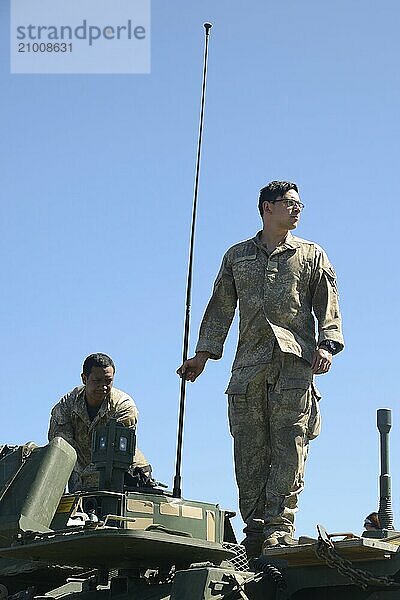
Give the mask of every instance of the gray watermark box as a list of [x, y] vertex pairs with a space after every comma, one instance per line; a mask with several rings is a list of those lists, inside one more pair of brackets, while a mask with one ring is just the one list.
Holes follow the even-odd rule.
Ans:
[[150, 0], [11, 0], [11, 18], [10, 41], [11, 73], [38, 74], [42, 73], [55, 74], [120, 74], [129, 73], [144, 74], [150, 72]]

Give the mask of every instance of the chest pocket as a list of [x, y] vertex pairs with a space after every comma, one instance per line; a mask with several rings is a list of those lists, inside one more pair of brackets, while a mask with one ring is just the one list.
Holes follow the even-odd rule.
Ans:
[[276, 281], [288, 285], [292, 284], [299, 288], [307, 288], [310, 280], [311, 272], [311, 266], [309, 262], [302, 257], [297, 256], [297, 252], [292, 255], [287, 257], [282, 256], [278, 258], [278, 270], [276, 274]]
[[253, 286], [259, 284], [261, 273], [259, 262], [255, 253], [251, 254], [248, 254], [238, 257], [233, 260], [232, 267], [233, 274], [237, 290], [241, 293], [248, 293]]

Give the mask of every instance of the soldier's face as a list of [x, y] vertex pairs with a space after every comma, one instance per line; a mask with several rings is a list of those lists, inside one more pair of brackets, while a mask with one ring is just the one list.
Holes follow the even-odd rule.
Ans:
[[290, 190], [274, 203], [266, 202], [264, 204], [264, 213], [272, 226], [281, 229], [292, 230], [296, 228], [299, 222], [300, 218], [301, 209], [296, 205], [289, 209], [285, 200], [292, 200], [298, 203], [300, 202], [299, 194], [294, 190]]
[[82, 380], [86, 387], [86, 396], [89, 401], [99, 404], [103, 401], [106, 395], [110, 393], [113, 384], [114, 376], [114, 369], [110, 366], [105, 368], [99, 367], [93, 367], [88, 377], [82, 373]]

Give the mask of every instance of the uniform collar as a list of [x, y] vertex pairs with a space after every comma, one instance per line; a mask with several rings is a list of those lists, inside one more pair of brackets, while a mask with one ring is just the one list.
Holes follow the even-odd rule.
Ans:
[[[289, 230], [284, 240], [274, 251], [275, 253], [278, 249], [281, 251], [288, 249], [297, 249], [300, 245], [296, 238], [292, 235]], [[257, 246], [261, 249], [265, 251], [266, 250], [265, 246], [260, 242], [261, 238], [262, 230], [260, 230], [252, 240], [255, 244]]]
[[[85, 387], [84, 385], [79, 387], [75, 398], [74, 407], [74, 412], [80, 416], [84, 420], [90, 423], [89, 414], [88, 416], [87, 408]], [[114, 388], [112, 388], [110, 393], [102, 403], [96, 416], [92, 423], [99, 417], [108, 412], [111, 406], [112, 400], [111, 398]]]
[[301, 244], [297, 241], [297, 239], [290, 233], [292, 232], [288, 231], [287, 235], [281, 247], [293, 249], [299, 248]]

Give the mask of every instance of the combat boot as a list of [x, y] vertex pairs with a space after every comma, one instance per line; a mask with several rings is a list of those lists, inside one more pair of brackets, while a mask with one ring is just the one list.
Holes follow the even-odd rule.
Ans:
[[298, 540], [294, 539], [289, 533], [285, 532], [274, 532], [267, 537], [263, 542], [262, 551], [263, 553], [271, 548], [276, 547], [287, 547], [294, 546], [298, 545]]

